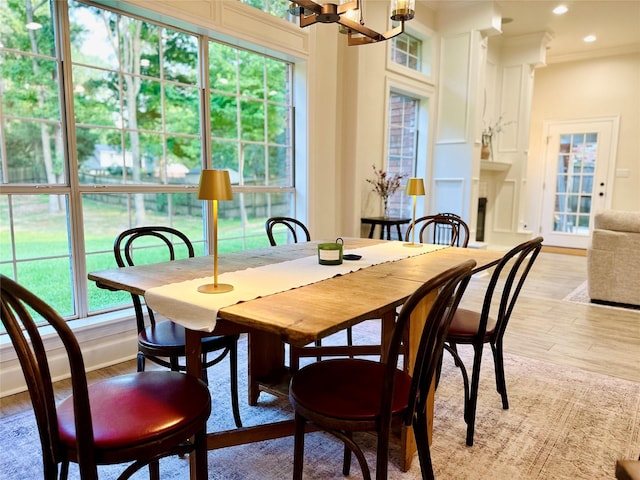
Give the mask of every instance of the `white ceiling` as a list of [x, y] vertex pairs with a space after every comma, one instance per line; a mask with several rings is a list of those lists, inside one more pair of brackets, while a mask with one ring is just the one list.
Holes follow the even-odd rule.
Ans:
[[[502, 30], [504, 38], [540, 32], [549, 32], [553, 38], [548, 44], [547, 63], [640, 51], [640, 0], [498, 0], [496, 2], [502, 14], [503, 22]], [[483, 2], [488, 0], [435, 0], [426, 2], [430, 8], [437, 10], [441, 8], [463, 8], [471, 3]], [[552, 9], [561, 3], [569, 8], [568, 12], [560, 16], [552, 14]], [[597, 36], [598, 41], [588, 44], [581, 40], [589, 33]], [[504, 19], [512, 19], [507, 24]]]

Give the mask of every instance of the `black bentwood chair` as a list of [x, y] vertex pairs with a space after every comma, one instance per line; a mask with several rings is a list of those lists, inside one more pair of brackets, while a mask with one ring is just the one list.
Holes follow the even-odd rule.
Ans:
[[[385, 363], [362, 359], [341, 358], [312, 363], [293, 374], [290, 385], [290, 401], [295, 411], [294, 480], [302, 479], [303, 467], [305, 424], [309, 422], [342, 440], [345, 444], [343, 474], [348, 475], [350, 470], [351, 452], [355, 454], [366, 480], [372, 478], [364, 455], [351, 434], [358, 431], [376, 431], [377, 437], [376, 479], [381, 480], [387, 478], [390, 433], [392, 425], [402, 424], [413, 427], [423, 479], [434, 479], [427, 432], [428, 418], [426, 410], [429, 392], [453, 314], [469, 281], [475, 261], [470, 260], [444, 272], [423, 284], [412, 294], [402, 307], [392, 334]], [[431, 295], [435, 296], [422, 330], [412, 376], [397, 367], [402, 341], [408, 333], [409, 321], [413, 312], [422, 307], [422, 300]]]
[[[294, 218], [288, 217], [270, 217], [265, 223], [266, 232], [271, 245], [276, 247], [277, 243], [276, 236], [283, 231], [291, 235], [294, 243], [302, 242], [304, 241], [309, 242], [311, 238], [308, 228], [300, 221]], [[315, 356], [317, 361], [321, 361], [323, 355], [319, 354], [312, 354], [305, 351], [305, 347], [298, 347], [290, 346], [290, 360], [289, 364], [292, 371], [298, 370], [300, 358], [303, 357]], [[351, 326], [347, 330], [347, 344], [349, 347], [353, 345], [353, 338]], [[316, 352], [321, 352], [322, 342], [319, 340], [315, 342]], [[297, 239], [300, 235], [300, 240]]]
[[410, 242], [412, 238], [412, 231], [415, 227], [415, 235], [420, 243], [426, 243], [455, 246], [467, 248], [469, 239], [469, 229], [465, 222], [457, 216], [450, 214], [438, 214], [420, 217], [410, 224], [405, 235], [405, 241]]
[[[186, 357], [185, 328], [169, 320], [156, 321], [154, 313], [149, 307], [143, 308], [143, 299], [135, 294], [131, 294], [136, 316], [138, 335], [138, 371], [145, 371], [145, 360], [150, 360], [173, 371], [186, 371], [186, 365], [180, 364], [179, 359]], [[113, 250], [118, 267], [135, 266], [134, 256], [144, 257], [145, 251], [157, 251], [159, 246], [165, 250], [164, 260], [172, 261], [176, 259], [179, 251], [184, 252], [183, 257], [194, 257], [194, 246], [185, 234], [174, 228], [162, 226], [143, 226], [125, 230], [115, 238]], [[237, 360], [237, 346], [239, 334], [202, 337], [202, 379], [208, 384], [207, 369], [223, 360], [228, 354], [230, 366], [230, 383], [232, 407], [235, 424], [238, 428], [242, 426], [239, 410]], [[209, 360], [208, 355], [213, 352], [221, 352]], [[144, 311], [146, 309], [149, 324], [146, 323]]]
[[[506, 253], [494, 270], [485, 294], [481, 312], [458, 308], [454, 315], [444, 348], [451, 353], [463, 376], [465, 399], [464, 417], [467, 424], [466, 445], [473, 446], [475, 422], [481, 363], [484, 344], [489, 343], [493, 353], [497, 391], [501, 396], [503, 409], [509, 409], [504, 369], [503, 354], [503, 339], [508, 323], [525, 280], [535, 261], [542, 247], [542, 236], [520, 244]], [[457, 351], [457, 344], [471, 345], [474, 350], [471, 384], [469, 382], [467, 371]]]
[[470, 230], [467, 224], [459, 215], [452, 213], [438, 213], [436, 217], [445, 217], [451, 219], [454, 223], [457, 229], [458, 234], [454, 246], [458, 247], [467, 248], [470, 238]]
[[[305, 241], [308, 242], [311, 240], [308, 228], [300, 221], [294, 218], [288, 217], [270, 217], [265, 223], [266, 232], [271, 246], [276, 246], [277, 244], [276, 235], [281, 231], [291, 235], [294, 243]], [[300, 240], [298, 240], [298, 235], [300, 235]], [[282, 229], [278, 227], [282, 225]]]
[[[194, 452], [198, 478], [207, 478], [206, 422], [211, 412], [211, 400], [208, 388], [201, 379], [175, 372], [165, 371], [142, 372], [114, 377], [88, 385], [80, 347], [69, 325], [45, 302], [9, 278], [0, 275], [1, 319], [15, 349], [28, 387], [40, 436], [45, 480], [68, 478], [69, 462], [77, 463], [82, 480], [98, 479], [97, 465], [131, 463], [118, 478], [125, 479], [148, 464], [151, 480], [159, 480], [159, 459], [166, 456]], [[65, 349], [70, 367], [72, 394], [56, 406], [50, 367], [40, 330], [42, 319], [54, 329]]]

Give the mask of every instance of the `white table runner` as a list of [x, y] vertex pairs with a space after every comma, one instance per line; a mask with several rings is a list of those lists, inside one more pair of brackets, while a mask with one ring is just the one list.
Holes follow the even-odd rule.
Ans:
[[218, 283], [226, 283], [235, 286], [231, 292], [216, 294], [198, 293], [197, 288], [201, 285], [213, 282], [213, 276], [209, 276], [148, 289], [145, 294], [145, 300], [150, 308], [162, 315], [189, 329], [210, 332], [215, 328], [218, 310], [227, 306], [300, 287], [382, 263], [399, 260], [449, 247], [441, 245], [424, 245], [420, 248], [406, 248], [401, 241], [392, 241], [360, 248], [350, 249], [346, 253], [361, 255], [362, 259], [355, 261], [345, 261], [340, 265], [319, 265], [317, 255], [233, 272], [222, 273], [218, 277]]

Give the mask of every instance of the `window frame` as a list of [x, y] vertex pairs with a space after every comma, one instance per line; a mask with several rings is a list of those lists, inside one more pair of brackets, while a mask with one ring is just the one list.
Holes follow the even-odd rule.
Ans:
[[435, 80], [438, 76], [437, 67], [438, 38], [435, 32], [424, 25], [414, 18], [411, 22], [405, 23], [405, 33], [418, 40], [421, 41], [420, 58], [420, 68], [416, 70], [397, 63], [392, 58], [393, 45], [391, 41], [387, 42], [386, 49], [386, 70], [402, 76], [410, 78], [418, 82], [422, 82], [431, 85], [435, 85]]
[[[79, 182], [75, 122], [65, 120], [74, 118], [73, 86], [60, 82], [58, 93], [61, 109], [60, 120], [64, 138], [68, 143], [65, 159], [65, 184], [38, 185], [2, 183], [3, 195], [49, 195], [54, 194], [65, 195], [68, 199], [68, 208], [66, 216], [68, 223], [67, 231], [70, 237], [68, 262], [72, 265], [70, 277], [73, 299], [74, 314], [65, 317], [70, 320], [85, 319], [110, 312], [127, 311], [130, 306], [124, 305], [97, 311], [90, 311], [88, 298], [87, 261], [83, 215], [83, 195], [95, 192], [96, 187], [102, 192], [115, 194], [158, 193], [197, 193], [197, 185], [178, 185], [164, 184], [150, 185], [128, 184], [105, 185], [83, 184]], [[235, 48], [243, 48], [257, 55], [266, 56], [290, 64], [292, 72], [289, 76], [292, 117], [290, 121], [292, 176], [290, 185], [277, 187], [261, 186], [237, 186], [233, 188], [234, 193], [289, 193], [292, 198], [290, 209], [294, 212], [299, 209], [304, 195], [298, 195], [297, 182], [308, 168], [295, 168], [300, 159], [306, 159], [306, 155], [298, 156], [295, 139], [295, 104], [305, 99], [295, 92], [295, 61], [268, 55], [257, 45], [254, 51], [244, 46], [231, 45]], [[61, 58], [70, 58], [70, 45], [68, 37], [70, 32], [68, 3], [54, 1], [52, 13], [55, 34], [54, 38], [57, 48], [55, 60], [58, 66], [59, 78], [72, 78], [73, 62], [62, 62]], [[192, 31], [158, 20], [152, 15], [136, 14], [105, 5], [83, 0], [77, 0], [81, 3], [174, 30], [182, 31], [197, 38], [199, 56], [208, 63], [208, 58], [202, 54], [209, 42], [222, 42], [209, 34], [199, 33], [200, 29], [194, 26]], [[210, 135], [209, 122], [211, 117], [206, 97], [202, 94], [205, 77], [199, 80], [200, 106], [206, 112], [200, 114], [201, 168], [212, 168]], [[209, 206], [203, 206], [204, 239], [208, 244], [208, 252], [212, 249], [212, 233], [209, 227]], [[16, 259], [12, 258], [9, 263], [15, 265]], [[198, 69], [205, 70], [202, 65], [199, 61]]]

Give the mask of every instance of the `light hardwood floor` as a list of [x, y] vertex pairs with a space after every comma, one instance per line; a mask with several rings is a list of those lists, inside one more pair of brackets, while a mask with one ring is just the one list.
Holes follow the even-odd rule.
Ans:
[[[640, 383], [640, 310], [627, 310], [563, 301], [566, 296], [586, 280], [586, 258], [583, 256], [542, 251], [524, 287], [505, 336], [505, 352], [574, 367]], [[465, 308], [479, 308], [489, 275], [475, 277], [470, 284], [463, 300]], [[27, 393], [22, 393], [0, 399], [0, 418], [31, 408]], [[89, 373], [90, 380], [135, 371], [135, 361], [130, 361]], [[60, 395], [68, 394], [68, 382], [62, 381]]]

